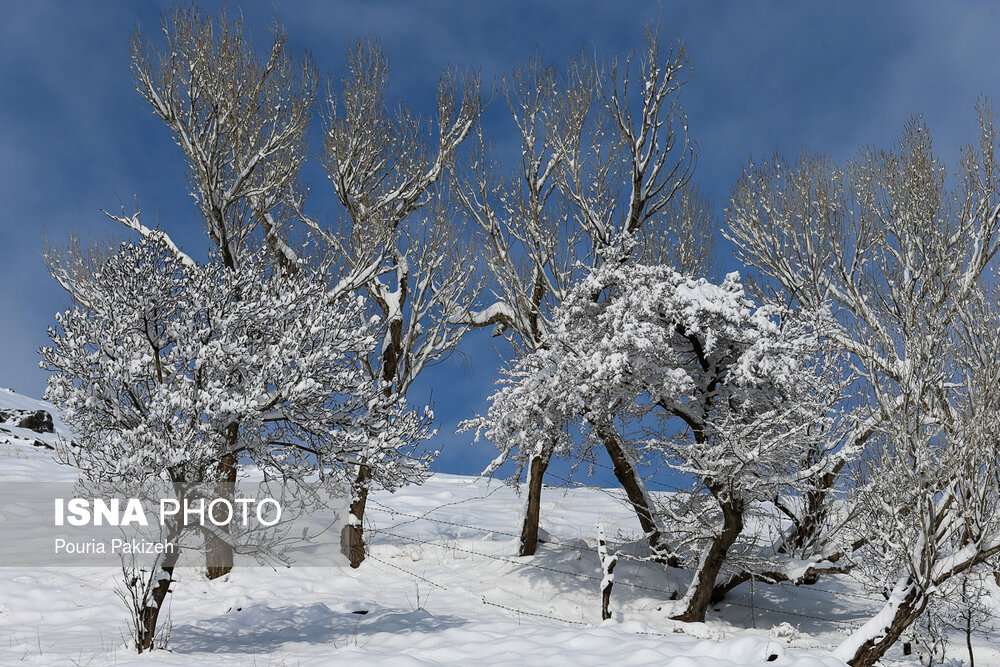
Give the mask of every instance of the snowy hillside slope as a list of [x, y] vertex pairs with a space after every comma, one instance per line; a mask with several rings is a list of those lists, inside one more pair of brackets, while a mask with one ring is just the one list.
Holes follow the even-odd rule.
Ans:
[[[358, 571], [347, 567], [270, 569], [243, 562], [226, 578], [208, 582], [196, 566], [182, 567], [169, 608], [170, 649], [136, 657], [123, 643], [125, 613], [113, 590], [120, 573], [111, 568], [54, 568], [0, 567], [0, 665], [324, 666], [329, 665], [594, 665], [680, 667], [775, 665], [790, 667], [833, 667], [842, 664], [828, 652], [859, 621], [880, 605], [846, 579], [825, 579], [817, 587], [743, 586], [713, 612], [707, 624], [678, 624], [656, 609], [679, 586], [681, 571], [669, 575], [659, 566], [627, 560], [620, 562], [612, 598], [613, 620], [601, 623], [598, 587], [601, 575], [595, 549], [596, 523], [630, 527], [636, 519], [615, 490], [591, 488], [547, 488], [544, 493], [546, 542], [534, 558], [514, 558], [520, 500], [510, 488], [487, 479], [437, 474], [423, 486], [407, 488], [395, 494], [375, 493], [371, 501], [371, 556]], [[52, 452], [15, 433], [0, 436], [0, 482], [67, 480], [73, 472], [52, 460]], [[44, 403], [0, 391], [0, 408], [52, 409]], [[1000, 652], [984, 644], [977, 647], [977, 662], [1000, 665]], [[55, 415], [55, 435], [68, 433]], [[890, 657], [901, 660], [898, 646]]]
[[[0, 482], [45, 481], [72, 481], [76, 477], [71, 469], [57, 464], [53, 459], [53, 449], [60, 440], [72, 440], [71, 431], [62, 421], [56, 409], [48, 402], [27, 397], [6, 388], [0, 388]], [[51, 421], [51, 432], [47, 423], [40, 427], [39, 422]], [[39, 413], [46, 415], [48, 419], [35, 419]]]
[[23, 444], [46, 448], [50, 448], [58, 437], [68, 437], [69, 430], [61, 420], [57, 411], [50, 403], [21, 395], [8, 388], [0, 388], [0, 443], [11, 444]]

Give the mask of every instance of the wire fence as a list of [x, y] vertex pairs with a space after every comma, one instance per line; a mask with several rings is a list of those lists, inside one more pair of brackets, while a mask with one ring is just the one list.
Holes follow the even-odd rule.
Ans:
[[[483, 559], [579, 580], [601, 583], [603, 577], [558, 568], [524, 559], [518, 559], [497, 555], [451, 543], [444, 543], [413, 536], [403, 535], [390, 530], [373, 527], [368, 530], [374, 534], [383, 535], [403, 542], [436, 548], [448, 552], [457, 552]], [[750, 604], [727, 598], [724, 604], [747, 609], [752, 613], [765, 612], [789, 618], [801, 618], [846, 627], [855, 628], [868, 619], [868, 615], [850, 619], [838, 619], [763, 605], [751, 599]], [[398, 511], [378, 502], [379, 507], [374, 510], [429, 522], [472, 530], [488, 534], [500, 534], [517, 538], [515, 533]], [[617, 579], [614, 586], [656, 594], [666, 600], [676, 597], [677, 591], [664, 588]], [[440, 588], [445, 586], [382, 560], [377, 560]], [[547, 543], [582, 552], [591, 553], [592, 549], [551, 540]], [[509, 608], [513, 611], [531, 616], [547, 616], [543, 613], [523, 609]], [[551, 617], [566, 622], [577, 623], [581, 622]], [[503, 606], [498, 603], [490, 606]]]
[[[463, 546], [399, 533], [398, 529], [409, 524], [424, 522], [472, 531], [487, 535], [500, 535], [516, 539], [521, 537], [515, 532], [429, 516], [440, 509], [487, 498], [503, 487], [498, 487], [487, 494], [444, 504], [420, 513], [402, 511], [371, 498], [369, 511], [408, 519], [387, 528], [370, 527], [369, 532], [406, 543], [430, 547], [447, 552], [458, 552], [477, 558], [542, 572], [559, 577], [595, 583], [599, 587], [603, 577], [564, 569], [522, 558], [513, 558]], [[750, 601], [744, 602], [728, 597], [719, 604], [748, 609], [753, 627], [757, 627], [757, 613], [765, 613], [795, 621], [801, 619], [820, 623], [850, 631], [858, 628], [870, 619], [871, 612], [852, 618], [834, 618], [816, 613], [777, 607], [759, 603], [755, 583], [767, 581], [752, 576], [748, 592]], [[548, 612], [517, 607], [490, 599], [484, 595], [477, 595], [483, 605], [503, 610], [521, 617], [541, 618], [569, 625], [592, 625], [586, 621], [570, 619]], [[794, 587], [836, 597], [847, 597], [879, 605], [885, 604], [885, 598], [848, 590], [835, 590], [813, 584], [801, 584]], [[675, 599], [678, 591], [617, 578], [614, 585], [653, 594], [665, 600]], [[595, 548], [575, 542], [570, 542], [548, 535], [538, 541], [554, 548], [589, 554], [596, 553]], [[448, 590], [448, 586], [368, 553], [368, 557], [386, 566], [440, 589]], [[606, 489], [597, 489], [613, 497], [620, 503], [632, 507], [628, 500]], [[646, 631], [631, 634], [671, 637], [669, 634]], [[983, 609], [983, 616], [1000, 621], [1000, 616]], [[561, 478], [568, 483], [584, 486], [578, 482]], [[467, 592], [471, 596], [478, 594]]]

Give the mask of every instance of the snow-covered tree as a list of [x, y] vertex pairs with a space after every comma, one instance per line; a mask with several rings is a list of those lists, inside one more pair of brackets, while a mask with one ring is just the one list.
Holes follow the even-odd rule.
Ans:
[[[317, 78], [309, 62], [297, 67], [286, 54], [284, 34], [276, 30], [267, 58], [260, 59], [246, 39], [241, 20], [229, 21], [224, 14], [217, 21], [192, 8], [176, 10], [162, 22], [162, 48], [158, 48], [137, 32], [132, 41], [131, 64], [138, 92], [149, 104], [154, 114], [167, 126], [187, 162], [193, 196], [218, 261], [234, 271], [246, 255], [264, 242], [270, 262], [287, 273], [298, 270], [299, 258], [286, 239], [283, 223], [292, 209], [298, 174], [305, 159], [304, 136], [311, 114]], [[220, 577], [231, 569], [232, 551], [223, 540], [208, 552], [217, 565], [208, 567], [209, 577]], [[167, 233], [144, 226], [138, 213], [111, 217], [143, 236], [155, 235], [172, 244]], [[236, 479], [237, 468], [235, 460], [223, 460], [229, 485]]]
[[[160, 238], [148, 237], [122, 248], [88, 272], [80, 272], [71, 286], [78, 305], [57, 315], [57, 326], [50, 331], [51, 345], [42, 350], [44, 366], [51, 372], [45, 397], [59, 407], [75, 434], [75, 444], [65, 454], [85, 479], [125, 490], [145, 481], [162, 480], [174, 483], [228, 481], [228, 467], [219, 464], [225, 459], [246, 461], [272, 476], [295, 480], [315, 479], [347, 494], [353, 467], [368, 460], [372, 478], [389, 489], [423, 478], [426, 462], [411, 453], [411, 446], [428, 436], [425, 416], [409, 411], [394, 397], [388, 400], [362, 369], [362, 361], [376, 344], [362, 305], [355, 299], [330, 300], [327, 277], [303, 267], [290, 276], [268, 268], [264, 250], [244, 254], [244, 261], [232, 269], [217, 261], [195, 266]], [[138, 649], [150, 649], [159, 609], [170, 587], [179, 552], [163, 554], [151, 573], [143, 602], [144, 631]]]
[[[389, 66], [381, 50], [372, 43], [359, 43], [348, 55], [348, 73], [336, 94], [328, 99], [329, 124], [325, 141], [327, 174], [345, 214], [342, 224], [325, 224], [309, 217], [297, 204], [298, 216], [324, 245], [328, 259], [343, 277], [334, 288], [338, 291], [356, 291], [364, 297], [369, 312], [379, 318], [381, 343], [365, 364], [373, 382], [380, 383], [386, 397], [404, 397], [423, 370], [453, 351], [468, 327], [451, 323], [452, 313], [467, 311], [478, 290], [477, 265], [463, 240], [441, 181], [458, 148], [479, 119], [479, 84], [473, 77], [462, 83], [452, 74], [440, 81], [437, 97], [436, 136], [426, 131], [429, 126], [403, 106], [391, 107], [385, 97]], [[365, 557], [363, 526], [368, 493], [376, 481], [362, 461], [356, 475], [350, 525], [344, 528], [343, 548], [356, 568]]]
[[972, 641], [974, 636], [979, 635], [986, 637], [994, 630], [991, 608], [991, 598], [996, 588], [990, 584], [992, 577], [983, 572], [971, 571], [951, 579], [926, 607], [921, 618], [914, 622], [910, 635], [926, 655], [920, 656], [921, 664], [932, 664], [935, 654], [940, 655], [940, 664], [946, 664], [945, 655], [952, 633], [960, 633], [963, 637], [964, 649], [968, 656], [968, 667], [975, 667], [975, 652]]
[[[276, 33], [267, 58], [260, 61], [243, 35], [242, 23], [207, 19], [195, 10], [181, 10], [164, 23], [164, 48], [155, 52], [138, 36], [134, 41], [132, 61], [139, 91], [169, 128], [189, 164], [194, 196], [220, 260], [231, 269], [239, 265], [244, 249], [263, 239], [271, 262], [287, 274], [299, 270], [303, 260], [286, 238], [298, 226], [321, 243], [333, 298], [357, 291], [366, 297], [370, 313], [378, 316], [383, 345], [372, 353], [366, 368], [387, 396], [403, 396], [422, 369], [454, 348], [466, 328], [445, 325], [451, 312], [466, 310], [475, 286], [475, 267], [463, 254], [442, 197], [436, 197], [436, 183], [478, 117], [478, 88], [472, 79], [460, 93], [456, 77], [444, 77], [438, 91], [438, 137], [429, 137], [422, 122], [406, 110], [391, 113], [384, 98], [387, 73], [386, 61], [376, 46], [362, 43], [350, 53], [341, 96], [329, 98], [329, 125], [326, 140], [328, 174], [348, 220], [341, 226], [319, 224], [306, 215], [304, 197], [296, 181], [305, 158], [304, 135], [311, 116], [317, 78], [310, 62], [297, 66], [286, 56], [284, 34]], [[374, 481], [362, 463], [356, 475], [353, 521], [344, 531], [345, 548], [356, 566], [364, 557], [363, 523], [367, 492]], [[161, 233], [145, 228], [136, 215], [116, 218], [142, 234]]]
[[305, 160], [304, 135], [309, 122], [318, 79], [310, 63], [295, 65], [286, 52], [286, 38], [277, 30], [266, 58], [261, 61], [246, 38], [241, 20], [229, 21], [224, 14], [216, 21], [193, 8], [176, 10], [163, 24], [163, 48], [157, 49], [137, 32], [132, 42], [131, 63], [139, 94], [147, 101], [155, 115], [169, 128], [187, 163], [192, 185], [191, 194], [201, 213], [209, 236], [226, 266], [235, 266], [256, 232], [267, 242], [273, 263], [294, 271], [298, 258], [285, 239], [283, 227], [301, 167]]
[[695, 492], [655, 502], [637, 475], [647, 520], [664, 540], [655, 544], [661, 561], [689, 566], [694, 570], [690, 587], [674, 606], [673, 617], [684, 620], [703, 620], [720, 572], [738, 550], [746, 561], [751, 558], [752, 539], [743, 535], [747, 514], [780, 492], [799, 487], [803, 477], [800, 464], [838, 428], [830, 407], [839, 400], [840, 383], [816, 330], [826, 322], [821, 312], [809, 321], [771, 307], [756, 307], [746, 295], [737, 275], [731, 273], [721, 285], [691, 278], [666, 266], [621, 261], [627, 254], [607, 254], [605, 263], [570, 291], [558, 308], [544, 346], [516, 361], [502, 376], [503, 387], [493, 395], [487, 415], [467, 424], [495, 442], [509, 443], [490, 467], [514, 460], [520, 469], [530, 464], [535, 443], [542, 439], [559, 455], [580, 457], [615, 437], [634, 471], [642, 454], [696, 480]]
[[[634, 255], [653, 262], [665, 262], [686, 272], [700, 272], [711, 243], [708, 208], [690, 184], [694, 151], [687, 132], [687, 121], [677, 102], [686, 64], [683, 51], [662, 53], [655, 35], [650, 35], [637, 72], [629, 59], [602, 72], [595, 64], [573, 64], [562, 75], [536, 61], [503, 80], [501, 87], [520, 141], [520, 163], [509, 181], [488, 154], [485, 137], [480, 132], [478, 149], [456, 173], [456, 194], [479, 230], [494, 296], [477, 310], [464, 313], [455, 321], [477, 327], [493, 327], [511, 338], [517, 354], [527, 354], [544, 346], [556, 308], [584, 275], [601, 261], [601, 251], [628, 238], [633, 240]], [[532, 555], [537, 547], [542, 482], [557, 443], [540, 439], [533, 442], [493, 441], [507, 455], [513, 447], [527, 447], [527, 495], [518, 553]], [[604, 444], [643, 529], [655, 549], [660, 535], [649, 514], [638, 476], [612, 427], [608, 426]]]
[[[809, 309], [829, 304], [836, 324], [829, 332], [831, 341], [851, 358], [864, 393], [866, 413], [849, 439], [853, 452], [827, 471], [830, 489], [845, 470], [855, 470], [858, 536], [852, 556], [874, 584], [888, 592], [885, 608], [840, 646], [837, 653], [856, 667], [874, 664], [922, 612], [949, 579], [980, 566], [1000, 549], [997, 515], [1000, 492], [996, 464], [998, 354], [996, 296], [983, 293], [994, 278], [1000, 204], [993, 123], [987, 108], [982, 108], [980, 144], [966, 149], [956, 186], [948, 189], [943, 167], [934, 155], [928, 130], [918, 122], [910, 124], [897, 151], [870, 151], [842, 170], [824, 159], [804, 158], [797, 166], [781, 162], [750, 168], [734, 194], [730, 212], [730, 235], [744, 258], [768, 276], [785, 297]], [[850, 466], [861, 444], [868, 449], [859, 466]]]

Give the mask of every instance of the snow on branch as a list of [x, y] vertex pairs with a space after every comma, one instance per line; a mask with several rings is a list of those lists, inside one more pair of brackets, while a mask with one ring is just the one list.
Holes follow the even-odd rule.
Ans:
[[140, 213], [137, 212], [129, 216], [115, 215], [105, 211], [105, 215], [109, 218], [140, 234], [142, 237], [151, 239], [163, 244], [165, 248], [169, 249], [181, 264], [188, 268], [193, 269], [197, 266], [196, 262], [179, 248], [165, 231], [158, 229], [152, 229], [142, 224], [140, 220]]

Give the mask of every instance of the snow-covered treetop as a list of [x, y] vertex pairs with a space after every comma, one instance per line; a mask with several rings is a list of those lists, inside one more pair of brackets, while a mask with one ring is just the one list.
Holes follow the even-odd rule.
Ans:
[[426, 437], [425, 418], [387, 400], [361, 369], [359, 361], [376, 343], [357, 300], [329, 300], [325, 278], [304, 269], [290, 276], [269, 272], [263, 250], [247, 254], [241, 265], [229, 269], [219, 260], [192, 267], [154, 236], [126, 245], [90, 273], [77, 276], [76, 292], [88, 295], [87, 301], [58, 315], [51, 346], [43, 349], [43, 365], [52, 372], [46, 394], [73, 427], [80, 447], [72, 449], [72, 461], [88, 476], [99, 479], [140, 480], [168, 475], [177, 480], [211, 480], [221, 456], [229, 454], [248, 459], [264, 470], [284, 474], [320, 470], [338, 483], [345, 467], [364, 456], [380, 462], [375, 476], [390, 488], [423, 471], [423, 462], [407, 455], [409, 445]]
[[542, 348], [517, 361], [502, 377], [502, 387], [493, 397], [487, 416], [469, 423], [504, 448], [489, 470], [509, 459], [516, 448], [529, 455], [543, 437], [555, 440], [563, 454], [573, 448], [572, 425], [593, 426], [619, 418], [641, 418], [653, 411], [670, 418], [680, 418], [696, 442], [703, 445], [717, 435], [722, 422], [747, 421], [751, 415], [780, 412], [814, 405], [813, 399], [800, 404], [789, 399], [813, 383], [822, 364], [818, 326], [824, 315], [812, 319], [794, 318], [772, 306], [756, 306], [746, 294], [737, 274], [729, 274], [721, 284], [692, 278], [663, 265], [652, 266], [608, 260], [573, 289], [556, 313], [553, 331]]
[[712, 240], [710, 209], [691, 181], [696, 151], [679, 100], [687, 65], [684, 49], [663, 49], [655, 34], [649, 33], [639, 57], [615, 63], [578, 62], [561, 72], [537, 60], [505, 77], [500, 85], [521, 149], [510, 179], [505, 178], [481, 128], [475, 151], [455, 169], [455, 194], [481, 234], [483, 257], [495, 284], [489, 301], [473, 311], [457, 314], [455, 320], [476, 327], [493, 326], [512, 335], [516, 347], [530, 350], [542, 345], [554, 318], [554, 310], [578, 281], [599, 262], [601, 253], [622, 243], [630, 244], [636, 257], [647, 263], [665, 263], [692, 273], [703, 269]]

